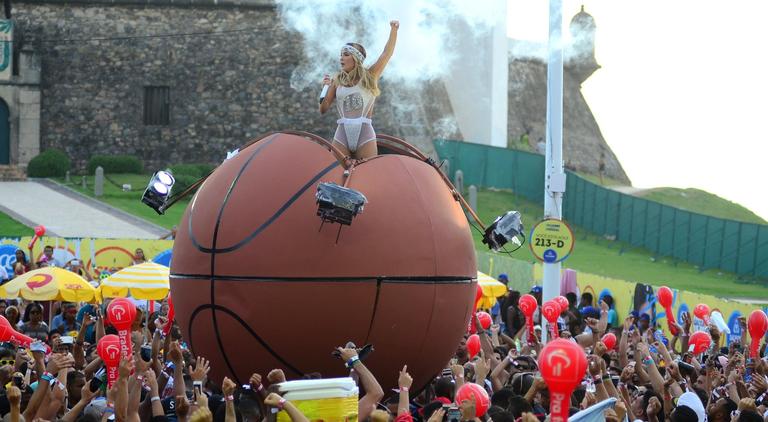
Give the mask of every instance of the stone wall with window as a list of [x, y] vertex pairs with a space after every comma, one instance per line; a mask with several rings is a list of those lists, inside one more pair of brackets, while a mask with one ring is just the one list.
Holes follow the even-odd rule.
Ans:
[[[290, 76], [302, 58], [301, 37], [282, 27], [276, 10], [268, 0], [211, 1], [199, 0], [195, 2], [110, 0], [71, 3], [55, 0], [37, 1], [22, 0], [14, 3], [13, 15], [24, 46], [32, 46], [42, 59], [41, 149], [52, 147], [63, 149], [71, 156], [75, 165], [81, 168], [92, 154], [132, 154], [142, 158], [149, 169], [177, 162], [220, 162], [229, 151], [266, 132], [289, 129], [314, 132], [326, 138], [332, 138], [336, 117], [334, 111], [322, 116], [316, 111], [321, 75], [315, 88], [297, 91], [290, 87]], [[404, 137], [429, 151], [434, 136], [459, 137], [456, 130], [435, 134], [453, 114], [447, 96], [440, 83], [425, 85], [419, 90], [394, 92], [384, 80], [382, 94], [377, 103], [375, 125], [378, 132]], [[153, 115], [160, 110], [161, 95], [167, 95], [168, 117]], [[414, 110], [412, 102], [426, 103]], [[406, 111], [399, 107], [401, 103], [410, 105]]]

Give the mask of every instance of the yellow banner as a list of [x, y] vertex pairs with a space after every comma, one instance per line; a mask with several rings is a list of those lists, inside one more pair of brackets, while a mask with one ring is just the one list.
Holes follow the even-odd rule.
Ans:
[[28, 247], [31, 237], [24, 237], [20, 239], [3, 239], [0, 243], [0, 267], [4, 268], [9, 275], [13, 275], [13, 265], [16, 261], [15, 254], [17, 249], [23, 250], [30, 261], [37, 262], [43, 255], [44, 246], [50, 246], [54, 248], [53, 256], [56, 266], [62, 267], [74, 258], [82, 261], [83, 268], [87, 270], [92, 277], [97, 278], [103, 272], [113, 273], [132, 264], [137, 248], [142, 250], [146, 260], [169, 266], [173, 244], [172, 240], [111, 239], [96, 239], [88, 238], [72, 239], [53, 237], [43, 237], [36, 242], [33, 249], [31, 259]]

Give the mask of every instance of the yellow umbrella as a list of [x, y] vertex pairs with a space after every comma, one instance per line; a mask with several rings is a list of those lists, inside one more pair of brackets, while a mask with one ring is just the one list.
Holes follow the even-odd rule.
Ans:
[[146, 262], [125, 268], [111, 275], [101, 283], [101, 294], [104, 298], [113, 297], [125, 297], [129, 295], [136, 299], [151, 300], [162, 300], [168, 295], [169, 287], [169, 268], [162, 265], [150, 262]]
[[507, 286], [488, 275], [479, 271], [478, 270], [477, 275], [478, 284], [482, 290], [482, 296], [478, 304], [478, 309], [490, 309], [495, 303], [497, 298], [507, 293]]
[[93, 302], [95, 298], [95, 288], [79, 275], [70, 271], [56, 267], [46, 267], [27, 272], [15, 278], [8, 283], [0, 287], [0, 297], [11, 299], [21, 297], [28, 300], [41, 301]]

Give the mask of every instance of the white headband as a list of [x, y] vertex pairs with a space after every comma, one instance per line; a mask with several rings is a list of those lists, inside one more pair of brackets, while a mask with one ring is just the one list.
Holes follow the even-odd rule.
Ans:
[[354, 47], [350, 45], [344, 45], [342, 48], [342, 52], [346, 52], [350, 54], [351, 54], [358, 59], [360, 63], [364, 63], [364, 57], [362, 53], [357, 49]]

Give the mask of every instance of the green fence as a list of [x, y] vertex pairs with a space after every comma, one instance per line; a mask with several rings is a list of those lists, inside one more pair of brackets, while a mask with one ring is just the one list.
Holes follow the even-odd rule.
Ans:
[[[661, 256], [669, 256], [692, 263], [703, 270], [716, 268], [741, 275], [768, 278], [768, 226], [722, 219], [691, 212], [614, 191], [595, 184], [569, 172], [563, 204], [563, 218], [598, 235], [615, 236], [616, 240], [647, 249]], [[543, 203], [544, 179], [544, 156], [526, 152], [455, 141], [437, 140], [434, 145], [441, 159], [449, 160], [451, 173], [459, 169], [464, 173], [464, 184], [509, 189], [535, 202]]]

